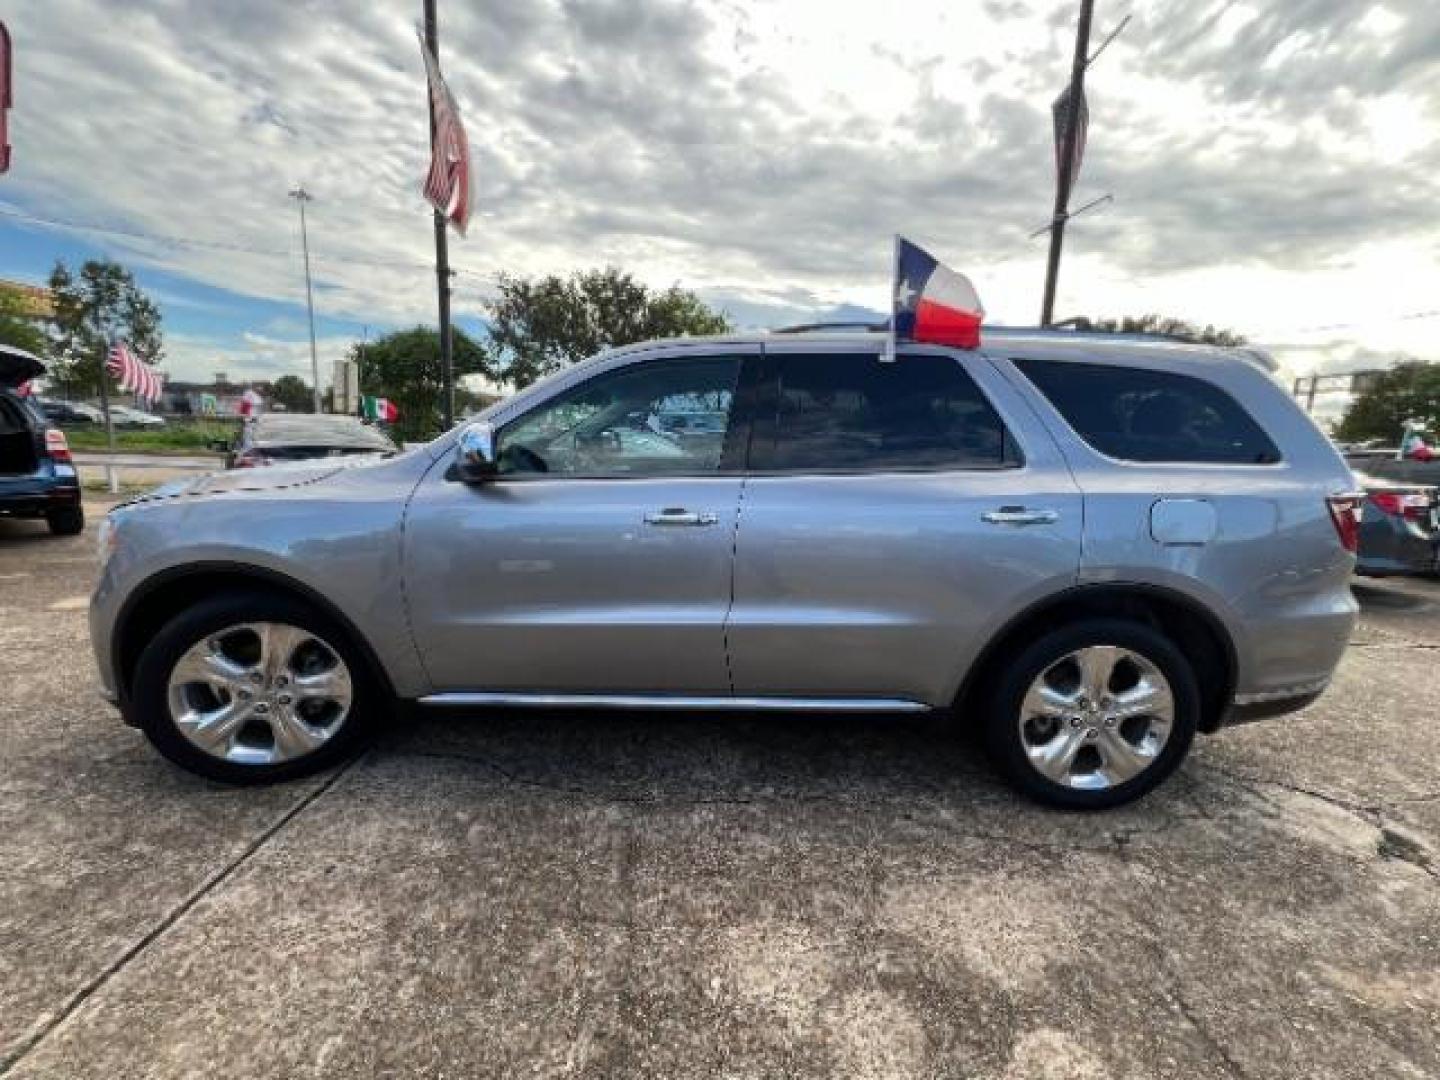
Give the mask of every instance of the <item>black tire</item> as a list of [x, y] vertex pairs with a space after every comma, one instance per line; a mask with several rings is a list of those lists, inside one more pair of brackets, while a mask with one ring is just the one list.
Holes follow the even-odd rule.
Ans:
[[[1197, 730], [1200, 716], [1200, 696], [1192, 664], [1168, 637], [1145, 624], [1121, 619], [1085, 619], [1047, 633], [1021, 651], [992, 684], [983, 725], [987, 751], [1007, 778], [1026, 795], [1051, 806], [1074, 810], [1096, 810], [1117, 806], [1138, 799], [1167, 778], [1182, 763]], [[1096, 790], [1077, 789], [1044, 776], [1029, 760], [1019, 726], [1023, 700], [1035, 680], [1066, 656], [1087, 646], [1117, 645], [1155, 664], [1169, 683], [1175, 710], [1168, 739], [1148, 767], [1123, 783]]]
[[46, 520], [52, 534], [59, 536], [72, 536], [80, 534], [84, 530], [85, 520], [82, 506], [77, 505], [51, 511], [46, 516]]
[[[307, 603], [283, 594], [262, 592], [253, 594], [224, 593], [198, 603], [173, 617], [152, 639], [139, 657], [128, 707], [131, 721], [140, 727], [157, 750], [174, 763], [207, 778], [235, 784], [265, 784], [299, 778], [330, 767], [354, 754], [371, 740], [388, 701], [378, 680], [343, 628]], [[330, 646], [348, 668], [353, 690], [351, 706], [339, 729], [317, 749], [285, 761], [265, 764], [238, 763], [215, 757], [191, 743], [179, 730], [169, 708], [168, 687], [171, 671], [185, 652], [208, 636], [245, 622], [286, 623], [314, 634]]]

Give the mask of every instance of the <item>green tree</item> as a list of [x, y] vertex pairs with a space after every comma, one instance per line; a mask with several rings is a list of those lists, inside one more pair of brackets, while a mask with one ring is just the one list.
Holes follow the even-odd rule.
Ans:
[[1139, 317], [1105, 318], [1094, 320], [1075, 320], [1081, 327], [1109, 333], [1124, 333], [1151, 334], [1169, 337], [1192, 343], [1222, 346], [1238, 346], [1246, 344], [1246, 337], [1233, 331], [1208, 324], [1201, 327], [1182, 319], [1151, 313]]
[[0, 286], [0, 343], [16, 347], [43, 357], [47, 352], [49, 344], [43, 331], [36, 320], [27, 313], [23, 296]]
[[[411, 329], [391, 333], [374, 341], [353, 346], [348, 357], [357, 362], [360, 390], [363, 395], [388, 398], [400, 409], [395, 429], [402, 439], [417, 440], [430, 438], [439, 433], [443, 424], [443, 375], [438, 331], [418, 326]], [[456, 378], [469, 374], [489, 374], [488, 360], [483, 349], [459, 329], [454, 331], [453, 369]]]
[[1415, 421], [1432, 433], [1440, 428], [1440, 364], [1412, 360], [1397, 364], [1377, 376], [1364, 392], [1353, 400], [1335, 430], [1335, 437], [1346, 442], [1379, 439], [1398, 445], [1405, 423]]
[[292, 374], [285, 374], [276, 379], [270, 389], [271, 400], [277, 405], [292, 413], [308, 413], [313, 411], [313, 401], [310, 386], [297, 376]]
[[503, 274], [499, 281], [499, 296], [487, 305], [491, 317], [490, 340], [497, 362], [499, 378], [520, 388], [543, 376], [607, 348], [654, 338], [724, 333], [731, 328], [726, 317], [707, 306], [694, 293], [675, 286], [657, 293], [616, 267], [559, 276], [553, 275], [533, 280]]
[[49, 279], [55, 310], [51, 376], [71, 392], [87, 393], [98, 389], [101, 377], [111, 379], [104, 371], [103, 356], [110, 335], [122, 337], [137, 358], [153, 366], [163, 358], [163, 339], [159, 309], [136, 284], [129, 270], [110, 260], [87, 260], [76, 275], [58, 259]]

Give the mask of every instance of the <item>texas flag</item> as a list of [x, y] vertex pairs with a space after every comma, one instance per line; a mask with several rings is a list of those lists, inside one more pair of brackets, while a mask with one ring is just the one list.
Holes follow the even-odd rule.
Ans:
[[980, 328], [984, 311], [975, 289], [965, 276], [940, 263], [931, 255], [906, 239], [897, 236], [896, 243], [893, 329], [897, 338], [969, 349], [978, 348], [980, 341]]

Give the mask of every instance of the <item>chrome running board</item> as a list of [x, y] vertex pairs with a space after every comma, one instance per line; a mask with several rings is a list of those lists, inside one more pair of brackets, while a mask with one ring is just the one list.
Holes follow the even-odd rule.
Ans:
[[535, 692], [445, 692], [428, 695], [419, 699], [418, 703], [425, 706], [477, 707], [484, 706], [682, 710], [727, 710], [793, 712], [926, 712], [931, 706], [913, 700], [873, 698], [813, 698], [770, 696], [706, 696], [659, 694], [582, 694]]

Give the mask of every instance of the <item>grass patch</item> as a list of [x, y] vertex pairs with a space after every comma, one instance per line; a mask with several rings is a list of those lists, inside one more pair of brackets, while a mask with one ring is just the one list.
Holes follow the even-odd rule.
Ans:
[[[114, 495], [118, 498], [130, 498], [154, 489], [158, 484], [153, 482], [149, 483], [120, 482]], [[109, 486], [104, 479], [87, 479], [81, 482], [83, 491], [91, 494], [107, 496], [111, 495]]]
[[[216, 440], [231, 440], [236, 433], [239, 424], [220, 421], [172, 421], [162, 428], [117, 428], [115, 432], [115, 449], [120, 452], [139, 452], [185, 454], [214, 453], [210, 444]], [[110, 448], [103, 425], [65, 428], [68, 444], [73, 450], [105, 452]]]

